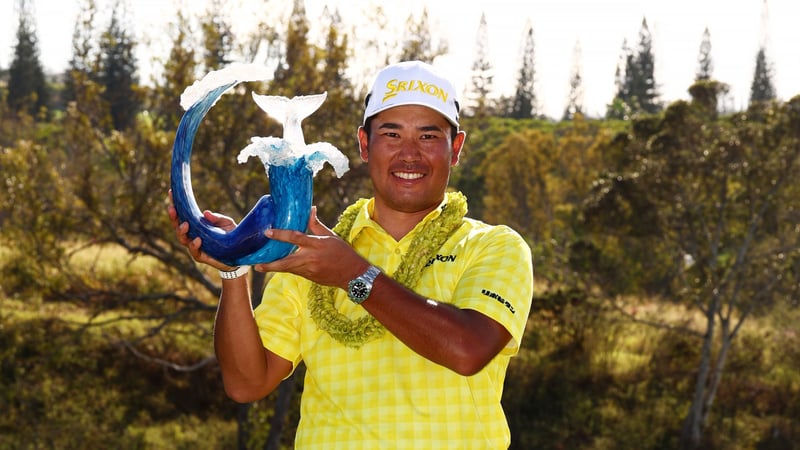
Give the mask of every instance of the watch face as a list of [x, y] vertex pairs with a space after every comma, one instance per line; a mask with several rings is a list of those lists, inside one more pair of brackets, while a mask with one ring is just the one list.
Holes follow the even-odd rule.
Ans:
[[351, 296], [355, 299], [362, 299], [369, 295], [370, 290], [366, 284], [362, 281], [358, 280], [353, 283], [350, 289]]

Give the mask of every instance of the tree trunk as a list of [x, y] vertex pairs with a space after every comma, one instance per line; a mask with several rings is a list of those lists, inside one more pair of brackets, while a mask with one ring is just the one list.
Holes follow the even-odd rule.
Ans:
[[[249, 440], [249, 432], [250, 428], [249, 415], [249, 411], [252, 405], [249, 403], [238, 405], [237, 412], [237, 448], [240, 450], [247, 450], [247, 444]], [[265, 282], [265, 274], [261, 272], [251, 271], [251, 303], [253, 307], [257, 306], [260, 302]]]
[[708, 394], [705, 402], [701, 424], [707, 423], [708, 416], [713, 404], [719, 387], [726, 362], [729, 349], [734, 336], [729, 334], [729, 327], [727, 321], [722, 321], [721, 338], [721, 347], [717, 357], [715, 366], [708, 389]]
[[290, 410], [291, 401], [294, 391], [297, 374], [296, 372], [281, 383], [278, 389], [278, 397], [274, 409], [274, 414], [270, 423], [270, 428], [268, 436], [263, 450], [279, 450], [281, 447], [281, 439], [283, 428]]
[[237, 450], [247, 450], [247, 444], [249, 440], [249, 411], [251, 407], [251, 403], [246, 403], [237, 405]]
[[702, 436], [702, 428], [705, 415], [703, 410], [705, 403], [706, 394], [711, 366], [713, 340], [715, 335], [716, 313], [719, 308], [719, 298], [715, 298], [706, 313], [707, 324], [702, 346], [701, 358], [698, 370], [693, 398], [688, 412], [683, 424], [680, 439], [680, 449], [698, 449]]

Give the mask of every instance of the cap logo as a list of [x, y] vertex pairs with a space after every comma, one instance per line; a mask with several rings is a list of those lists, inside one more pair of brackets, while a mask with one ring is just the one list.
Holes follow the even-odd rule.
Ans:
[[427, 83], [421, 80], [404, 80], [392, 79], [386, 83], [387, 90], [383, 96], [382, 103], [389, 99], [394, 97], [403, 92], [409, 92], [418, 91], [436, 98], [446, 103], [448, 99], [448, 93], [443, 89], [432, 83]]

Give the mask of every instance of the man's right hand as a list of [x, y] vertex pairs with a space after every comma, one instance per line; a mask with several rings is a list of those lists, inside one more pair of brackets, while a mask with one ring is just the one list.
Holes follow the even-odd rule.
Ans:
[[[219, 270], [227, 271], [234, 270], [234, 267], [229, 266], [217, 260], [201, 250], [202, 241], [199, 237], [192, 239], [188, 236], [189, 224], [185, 222], [180, 223], [172, 199], [172, 193], [170, 189], [169, 194], [170, 205], [168, 207], [168, 214], [178, 240], [180, 244], [187, 248], [190, 254], [195, 261], [209, 265]], [[232, 230], [236, 227], [236, 223], [232, 218], [206, 210], [203, 213], [204, 219], [213, 225], [222, 229], [228, 232]]]

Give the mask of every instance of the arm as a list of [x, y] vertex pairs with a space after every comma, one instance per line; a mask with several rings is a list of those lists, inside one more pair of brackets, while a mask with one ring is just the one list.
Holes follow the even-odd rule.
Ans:
[[253, 316], [247, 277], [242, 277], [235, 279], [222, 281], [222, 289], [214, 327], [214, 347], [221, 369], [225, 391], [230, 398], [241, 403], [256, 401], [271, 393], [292, 370], [292, 363], [280, 357], [262, 346], [258, 328]]
[[499, 323], [477, 311], [466, 309], [460, 309], [452, 305], [424, 298], [407, 289], [383, 273], [376, 279], [369, 298], [362, 303], [363, 307], [404, 343], [420, 355], [465, 376], [473, 375], [479, 371], [504, 348], [511, 338], [509, 332]]
[[[228, 396], [238, 402], [249, 402], [262, 398], [275, 389], [282, 379], [290, 374], [292, 367], [291, 362], [281, 358], [263, 347], [253, 315], [247, 277], [243, 276], [235, 279], [222, 281], [222, 291], [215, 320], [214, 333], [215, 352], [220, 365], [225, 390]], [[186, 247], [195, 261], [206, 264], [220, 270], [228, 270], [232, 269], [201, 251], [201, 242], [199, 238], [192, 240], [188, 237], [188, 223], [178, 223], [177, 214], [174, 207], [170, 204], [168, 212], [179, 242]], [[235, 226], [232, 219], [206, 211], [205, 218], [215, 225], [228, 230]]]
[[[382, 273], [375, 281], [370, 297], [361, 305], [384, 325], [388, 330], [421, 356], [463, 375], [470, 375], [479, 371], [506, 346], [512, 336], [505, 328], [492, 319], [474, 310], [462, 309], [422, 297], [393, 280], [388, 276]], [[281, 260], [257, 266], [257, 270], [290, 272], [321, 284], [346, 289], [349, 281], [365, 271], [370, 264], [359, 255], [344, 241], [336, 236], [316, 219], [313, 212], [308, 226], [311, 235], [289, 230], [269, 230], [268, 234], [270, 238], [291, 242], [299, 247], [297, 251]]]

